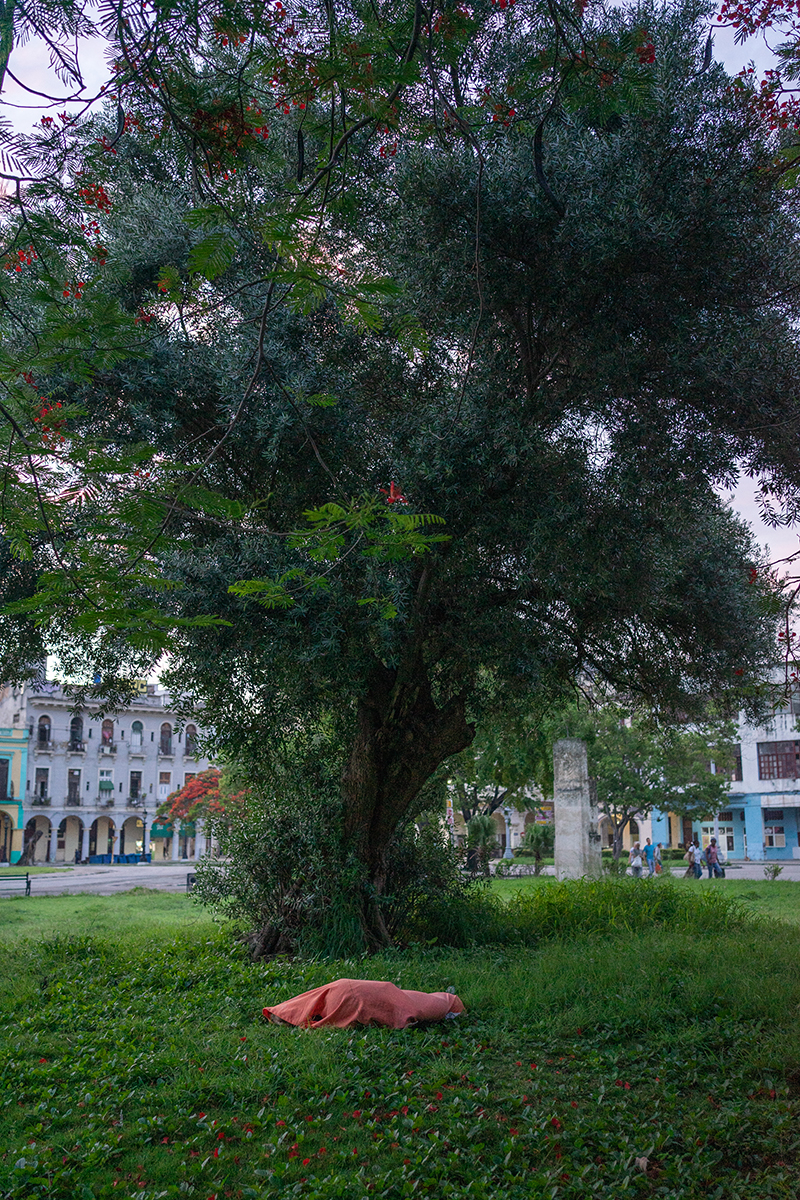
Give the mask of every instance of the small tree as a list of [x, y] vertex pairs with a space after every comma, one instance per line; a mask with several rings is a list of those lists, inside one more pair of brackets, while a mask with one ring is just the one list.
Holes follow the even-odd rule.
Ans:
[[544, 858], [553, 854], [555, 841], [555, 827], [553, 823], [533, 824], [526, 831], [522, 840], [522, 847], [534, 855], [534, 874], [538, 876], [543, 866]]
[[472, 862], [479, 864], [484, 875], [489, 875], [489, 860], [491, 848], [496, 844], [496, 829], [495, 824], [491, 816], [486, 814], [479, 814], [472, 817], [467, 825], [468, 837], [468, 851], [471, 851]]
[[620, 859], [624, 831], [634, 817], [648, 817], [654, 808], [696, 818], [708, 816], [724, 806], [733, 759], [733, 725], [714, 716], [690, 728], [673, 724], [661, 726], [651, 714], [629, 715], [618, 706], [608, 706], [587, 718], [584, 727], [588, 736], [590, 772], [596, 783], [598, 810], [608, 818], [612, 827], [614, 860]]
[[233, 802], [240, 804], [243, 792], [232, 793], [225, 785], [222, 774], [217, 768], [209, 768], [188, 781], [183, 787], [170, 794], [165, 802], [159, 806], [156, 816], [158, 820], [174, 825], [180, 821], [223, 817]]

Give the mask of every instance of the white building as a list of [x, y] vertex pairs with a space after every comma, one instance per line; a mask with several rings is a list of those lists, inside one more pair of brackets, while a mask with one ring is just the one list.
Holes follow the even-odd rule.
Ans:
[[[169, 693], [152, 684], [122, 712], [100, 719], [97, 703], [75, 713], [73, 697], [58, 684], [37, 681], [20, 687], [0, 686], [0, 728], [15, 736], [14, 746], [19, 747], [18, 794], [6, 798], [15, 802], [23, 832], [22, 849], [35, 838], [35, 862], [101, 862], [132, 861], [150, 853], [153, 859], [198, 857], [205, 847], [202, 830], [187, 822], [175, 833], [171, 827], [153, 822], [157, 807], [166, 797], [209, 766], [209, 760], [197, 752], [200, 730], [191, 722], [183, 727], [171, 709]], [[21, 856], [19, 848], [5, 858], [14, 862]]]

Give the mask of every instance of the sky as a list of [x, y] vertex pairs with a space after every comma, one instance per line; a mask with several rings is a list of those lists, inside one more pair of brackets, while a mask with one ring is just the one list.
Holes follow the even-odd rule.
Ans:
[[[744, 478], [734, 490], [722, 493], [724, 497], [751, 527], [760, 545], [767, 545], [772, 560], [783, 558], [800, 549], [800, 532], [797, 528], [773, 529], [762, 522], [755, 500], [757, 481]], [[722, 61], [732, 74], [753, 62], [759, 74], [773, 63], [773, 56], [762, 38], [753, 38], [737, 46], [732, 30], [714, 24], [714, 59]], [[33, 88], [64, 97], [68, 93], [48, 65], [48, 52], [36, 41], [14, 48], [10, 66], [14, 74]], [[54, 114], [63, 108], [65, 104], [50, 104], [45, 100], [29, 96], [10, 79], [6, 79], [0, 105], [19, 130], [29, 129], [44, 113]], [[81, 53], [81, 66], [86, 84], [85, 96], [96, 94], [107, 75], [107, 65], [104, 59], [103, 41], [84, 42]], [[78, 106], [73, 102], [69, 106], [73, 112]]]

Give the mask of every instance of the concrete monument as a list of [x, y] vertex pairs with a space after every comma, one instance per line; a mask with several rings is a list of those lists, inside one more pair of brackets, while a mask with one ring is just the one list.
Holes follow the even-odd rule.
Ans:
[[601, 871], [601, 840], [598, 830], [598, 812], [592, 800], [588, 770], [586, 743], [579, 739], [566, 738], [556, 742], [553, 749], [554, 763], [555, 874], [558, 879], [571, 879], [600, 876]]

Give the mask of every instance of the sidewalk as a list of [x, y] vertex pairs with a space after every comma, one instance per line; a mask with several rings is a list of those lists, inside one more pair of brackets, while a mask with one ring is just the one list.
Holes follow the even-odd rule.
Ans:
[[31, 875], [31, 895], [53, 895], [86, 892], [103, 895], [107, 895], [139, 887], [176, 892], [185, 891], [187, 874], [194, 873], [197, 865], [194, 859], [174, 862], [104, 865], [80, 865], [61, 870], [52, 874]]

